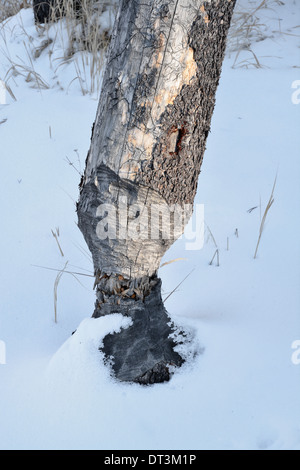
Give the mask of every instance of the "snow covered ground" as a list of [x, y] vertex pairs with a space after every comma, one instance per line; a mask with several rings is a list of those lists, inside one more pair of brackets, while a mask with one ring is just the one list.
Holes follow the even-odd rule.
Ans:
[[[242, 51], [237, 60], [245, 66], [232, 68], [236, 53], [232, 52], [225, 60], [213, 123], [200, 179], [197, 202], [205, 204], [206, 244], [201, 251], [185, 251], [185, 240], [178, 241], [166, 256], [165, 261], [180, 257], [188, 259], [160, 269], [165, 293], [170, 292], [194, 269], [189, 278], [167, 301], [166, 306], [175, 320], [191, 329], [202, 353], [176, 373], [170, 383], [145, 388], [135, 385], [122, 385], [113, 381], [102, 364], [98, 346], [106, 332], [125, 326], [127, 320], [118, 315], [98, 320], [90, 319], [94, 305], [93, 278], [64, 273], [57, 287], [57, 325], [54, 321], [54, 285], [57, 272], [35, 267], [37, 265], [60, 270], [68, 263], [67, 271], [91, 274], [92, 266], [84, 241], [76, 225], [75, 202], [78, 196], [78, 185], [87, 151], [98, 98], [96, 93], [82, 95], [82, 88], [88, 89], [89, 65], [85, 69], [78, 58], [62, 65], [55, 29], [48, 34], [56, 40], [50, 56], [47, 48], [34, 60], [34, 51], [45, 38], [34, 27], [32, 11], [28, 8], [2, 24], [0, 38], [0, 79], [8, 81], [12, 93], [7, 93], [7, 104], [0, 105], [1, 205], [1, 244], [0, 367], [0, 449], [300, 449], [300, 356], [291, 346], [300, 336], [300, 222], [299, 105], [295, 104], [300, 95], [291, 85], [300, 78], [299, 63], [300, 48], [299, 6], [295, 0], [285, 0], [283, 6], [274, 1], [273, 8], [260, 12], [265, 23], [265, 40], [251, 44], [251, 51]], [[268, 214], [257, 258], [253, 260], [262, 216], [270, 196], [276, 175], [275, 201]], [[210, 263], [216, 250], [215, 242], [219, 250], [220, 267]], [[63, 257], [51, 232], [56, 230]], [[263, 67], [257, 68], [253, 51]], [[3, 341], [6, 346], [6, 366], [3, 355]], [[78, 66], [83, 68], [79, 79]]]

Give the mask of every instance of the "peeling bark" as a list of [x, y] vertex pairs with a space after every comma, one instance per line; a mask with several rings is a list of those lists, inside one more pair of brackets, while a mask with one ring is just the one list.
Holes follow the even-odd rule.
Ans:
[[[127, 219], [127, 225], [140, 218], [153, 206], [160, 205], [163, 215], [167, 215], [171, 205], [193, 204], [215, 102], [215, 97], [224, 56], [227, 34], [236, 0], [170, 0], [122, 0], [111, 41], [101, 96], [93, 130], [90, 150], [88, 154], [78, 207], [79, 226], [93, 255], [96, 276], [97, 300], [94, 317], [119, 312], [132, 317], [134, 326], [104, 340], [104, 351], [108, 357], [114, 356], [114, 372], [119, 379], [150, 383], [169, 377], [168, 364], [181, 365], [182, 359], [173, 349], [174, 344], [169, 337], [172, 330], [160, 296], [160, 283], [156, 276], [162, 256], [178, 237], [182, 235], [185, 223], [177, 224], [170, 218], [171, 236], [154, 239], [140, 236], [133, 239], [112, 238], [100, 239], [96, 228], [105, 220], [109, 225], [117, 215], [122, 201], [130, 208]], [[111, 214], [100, 214], [99, 208], [108, 203], [117, 210]]]

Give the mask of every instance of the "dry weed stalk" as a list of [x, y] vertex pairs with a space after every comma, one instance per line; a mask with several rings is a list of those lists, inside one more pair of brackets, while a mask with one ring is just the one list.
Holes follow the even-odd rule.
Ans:
[[272, 190], [270, 197], [262, 218], [260, 227], [258, 240], [255, 251], [254, 258], [255, 260], [257, 257], [258, 251], [262, 236], [264, 229], [267, 216], [275, 200], [274, 198], [274, 194], [277, 181], [277, 176], [276, 176]]
[[67, 268], [68, 263], [67, 261], [64, 267], [58, 274], [55, 281], [54, 286], [54, 305], [55, 323], [58, 323], [57, 309], [58, 291], [58, 286], [62, 276]]
[[[256, 6], [246, 10], [240, 7], [238, 3], [234, 14], [228, 38], [227, 49], [229, 53], [235, 53], [233, 68], [247, 68], [251, 67], [260, 68], [264, 66], [253, 50], [252, 44], [262, 41], [273, 36], [274, 32], [273, 27], [271, 32], [267, 32], [268, 28], [263, 17], [263, 10], [267, 10], [271, 11], [275, 5], [283, 5], [284, 3], [280, 0], [261, 0]], [[240, 57], [243, 52], [249, 53], [248, 54], [247, 58], [239, 61]], [[282, 33], [279, 25], [278, 33]]]

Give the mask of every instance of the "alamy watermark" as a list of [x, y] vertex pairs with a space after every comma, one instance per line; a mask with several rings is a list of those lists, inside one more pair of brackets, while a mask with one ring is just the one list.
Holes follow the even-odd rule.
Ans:
[[292, 344], [292, 349], [295, 350], [293, 354], [292, 355], [291, 359], [293, 364], [296, 365], [300, 365], [300, 340], [295, 340]]
[[6, 105], [7, 103], [6, 98], [7, 92], [5, 83], [1, 80], [0, 81], [0, 105]]
[[5, 365], [6, 363], [6, 346], [5, 342], [0, 340], [0, 365]]
[[292, 84], [292, 89], [296, 89], [295, 90], [292, 94], [291, 100], [292, 98], [292, 103], [297, 105], [300, 104], [300, 80], [295, 80]]
[[193, 206], [189, 204], [182, 206], [175, 204], [170, 206], [166, 204], [152, 204], [149, 207], [141, 204], [129, 204], [127, 198], [120, 198], [118, 205], [110, 204], [103, 204], [99, 205], [96, 212], [96, 216], [99, 220], [96, 229], [97, 237], [101, 240], [131, 240], [135, 242], [149, 240], [157, 240], [172, 241], [183, 238], [185, 241], [185, 248], [189, 251], [193, 251], [202, 249], [204, 245], [204, 204], [197, 204], [193, 211]]

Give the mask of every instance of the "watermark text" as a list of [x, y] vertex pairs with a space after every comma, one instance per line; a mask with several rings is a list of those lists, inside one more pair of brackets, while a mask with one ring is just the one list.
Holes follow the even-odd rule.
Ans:
[[6, 346], [5, 342], [0, 340], [0, 365], [5, 365], [6, 363]]
[[300, 365], [300, 340], [295, 340], [292, 344], [292, 349], [295, 350], [293, 354], [291, 359], [293, 364], [296, 365]]
[[96, 216], [99, 220], [96, 229], [96, 233], [99, 240], [131, 240], [135, 242], [149, 240], [155, 240], [174, 241], [178, 239], [184, 239], [186, 242], [186, 250], [190, 251], [201, 250], [204, 245], [204, 204], [197, 204], [194, 209], [192, 205], [188, 204], [183, 206], [176, 204], [170, 206], [166, 204], [153, 204], [149, 206], [134, 204], [128, 204], [127, 198], [123, 198], [117, 205], [111, 204], [103, 204], [99, 205], [96, 212]]
[[295, 90], [292, 94], [292, 103], [297, 105], [300, 104], [300, 80], [295, 80], [292, 84], [292, 89], [296, 89]]
[[5, 105], [7, 104], [6, 97], [6, 87], [5, 83], [1, 80], [0, 81], [0, 105]]

